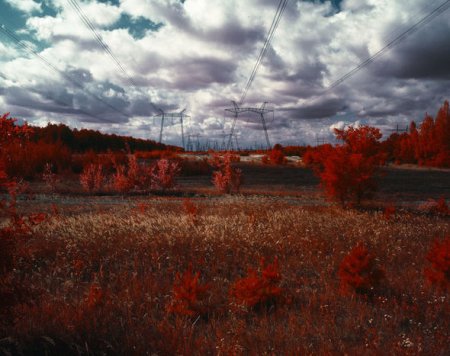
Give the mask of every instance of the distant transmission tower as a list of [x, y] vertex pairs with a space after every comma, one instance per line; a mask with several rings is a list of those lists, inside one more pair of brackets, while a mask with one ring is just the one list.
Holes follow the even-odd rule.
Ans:
[[157, 109], [161, 112], [153, 117], [161, 117], [161, 124], [159, 138], [159, 143], [162, 143], [163, 132], [164, 128], [164, 122], [166, 118], [171, 118], [172, 120], [172, 124], [174, 119], [178, 118], [180, 119], [181, 129], [182, 143], [183, 149], [186, 149], [185, 143], [183, 118], [187, 117], [191, 117], [190, 116], [185, 114], [186, 109], [183, 109], [181, 112], [177, 113], [176, 112], [168, 113], [164, 112], [162, 109]]
[[270, 113], [274, 113], [274, 109], [267, 109], [266, 106], [267, 102], [263, 103], [260, 108], [252, 107], [239, 107], [235, 101], [232, 100], [233, 108], [228, 108], [224, 111], [231, 112], [234, 116], [230, 133], [227, 146], [227, 150], [229, 150], [232, 143], [232, 140], [234, 133], [235, 126], [239, 115], [243, 113], [250, 112], [255, 113], [260, 115], [261, 121], [264, 131], [267, 145], [267, 149], [271, 148], [266, 122], [264, 115]]
[[388, 131], [394, 132], [398, 134], [400, 132], [408, 132], [409, 130], [409, 126], [407, 125], [404, 129], [399, 127], [399, 124], [396, 124], [396, 128], [392, 129], [391, 129]]

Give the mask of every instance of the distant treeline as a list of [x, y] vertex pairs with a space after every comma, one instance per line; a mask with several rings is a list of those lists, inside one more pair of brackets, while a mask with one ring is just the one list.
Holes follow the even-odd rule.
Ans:
[[49, 124], [44, 127], [32, 127], [31, 141], [38, 142], [42, 142], [50, 144], [61, 144], [69, 148], [72, 152], [76, 152], [80, 153], [93, 150], [97, 153], [111, 151], [129, 151], [133, 152], [138, 151], [165, 150], [181, 150], [181, 148], [175, 146], [171, 146], [159, 143], [152, 140], [139, 139], [128, 136], [121, 136], [114, 134], [106, 134], [95, 130], [85, 129], [73, 129], [63, 124]]

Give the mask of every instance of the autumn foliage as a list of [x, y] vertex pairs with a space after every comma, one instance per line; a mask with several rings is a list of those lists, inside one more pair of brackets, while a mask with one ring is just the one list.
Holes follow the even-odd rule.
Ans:
[[205, 304], [204, 305], [207, 293], [210, 288], [208, 284], [202, 284], [200, 281], [200, 276], [199, 272], [193, 273], [192, 269], [192, 265], [189, 265], [188, 269], [182, 273], [177, 273], [173, 288], [172, 300], [166, 309], [170, 312], [182, 316], [192, 316], [196, 317], [204, 314], [207, 310]]
[[329, 145], [324, 145], [312, 150], [306, 152], [303, 159], [304, 163], [312, 167], [321, 180], [321, 184], [329, 198], [339, 201], [343, 206], [352, 203], [360, 204], [362, 199], [366, 197], [370, 197], [376, 189], [376, 183], [375, 179], [378, 173], [379, 166], [384, 162], [384, 155], [380, 150], [380, 144], [381, 132], [376, 128], [365, 126], [358, 128], [349, 127], [347, 130], [335, 130], [336, 137], [344, 142], [342, 145], [333, 146]]
[[[448, 300], [449, 270], [449, 240], [448, 207], [445, 198], [427, 201], [426, 210], [418, 210], [389, 199], [383, 214], [379, 209], [351, 210], [332, 205], [303, 205], [303, 198], [275, 196], [219, 196], [209, 199], [204, 192], [212, 189], [210, 184], [200, 193], [180, 189], [170, 197], [146, 197], [153, 189], [168, 190], [174, 188], [181, 163], [177, 158], [160, 153], [146, 157], [127, 152], [70, 152], [70, 165], [78, 166], [68, 175], [78, 190], [81, 184], [88, 193], [119, 192], [142, 196], [115, 197], [79, 196], [75, 194], [33, 196], [30, 191], [46, 184], [52, 189], [66, 183], [56, 152], [53, 161], [42, 161], [43, 171], [33, 171], [32, 178], [42, 177], [43, 181], [23, 183], [24, 172], [13, 154], [15, 149], [36, 147], [30, 144], [27, 125], [17, 126], [7, 115], [1, 118], [0, 162], [0, 353], [7, 355], [131, 354], [192, 355], [290, 354], [309, 355], [347, 354], [447, 354], [449, 322]], [[340, 201], [356, 201], [372, 192], [372, 181], [384, 159], [378, 131], [371, 127], [336, 132], [343, 145], [311, 149], [304, 157], [316, 171], [330, 195]], [[214, 182], [222, 192], [238, 192], [242, 178], [235, 155], [215, 155], [210, 164], [215, 167]], [[205, 174], [206, 160], [191, 170]]]
[[102, 165], [100, 164], [90, 164], [85, 167], [80, 175], [80, 182], [84, 190], [90, 193], [97, 192], [101, 190], [103, 186], [105, 178]]
[[431, 265], [425, 269], [425, 275], [429, 283], [445, 291], [449, 288], [450, 284], [450, 236], [448, 236], [441, 241], [435, 240], [431, 248], [426, 257]]
[[279, 144], [276, 144], [269, 152], [268, 154], [262, 157], [262, 161], [264, 164], [279, 165], [285, 164], [286, 162], [287, 161], [283, 151], [283, 147]]
[[242, 183], [242, 171], [239, 169], [232, 166], [232, 162], [236, 161], [236, 157], [232, 153], [227, 152], [224, 156], [216, 155], [214, 156], [211, 163], [217, 170], [213, 172], [213, 177], [212, 181], [217, 190], [223, 193], [239, 192], [239, 189]]
[[434, 167], [450, 167], [450, 113], [449, 102], [446, 100], [439, 110], [435, 118], [427, 114], [418, 128], [413, 120], [409, 126], [409, 132], [400, 134], [396, 133], [392, 134], [383, 144], [383, 149], [387, 154], [389, 159], [397, 163], [410, 163]]
[[380, 287], [380, 283], [384, 277], [384, 272], [379, 268], [376, 265], [374, 256], [370, 254], [366, 247], [361, 244], [357, 244], [341, 262], [338, 273], [340, 281], [341, 292], [348, 294], [354, 293], [367, 296], [372, 294], [376, 288]]
[[275, 302], [281, 297], [282, 290], [279, 286], [281, 279], [281, 275], [279, 271], [278, 258], [275, 257], [273, 263], [265, 265], [265, 260], [261, 259], [261, 271], [259, 275], [256, 270], [249, 268], [246, 276], [236, 281], [231, 288], [230, 294], [238, 306], [243, 306], [247, 308], [261, 307]]

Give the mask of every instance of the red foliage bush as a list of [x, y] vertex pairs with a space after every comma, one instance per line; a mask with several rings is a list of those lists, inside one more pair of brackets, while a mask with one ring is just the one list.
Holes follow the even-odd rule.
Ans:
[[213, 172], [213, 177], [212, 181], [217, 190], [223, 193], [239, 192], [239, 189], [242, 183], [242, 171], [232, 166], [232, 162], [237, 160], [233, 154], [227, 152], [224, 156], [214, 155], [212, 164], [219, 169]]
[[193, 203], [191, 199], [187, 198], [186, 197], [183, 201], [183, 208], [184, 212], [188, 215], [193, 222], [195, 222], [197, 218], [198, 211], [198, 207]]
[[276, 144], [273, 148], [269, 153], [269, 154], [262, 157], [262, 161], [264, 164], [279, 165], [285, 164], [287, 161], [283, 151], [283, 147], [279, 144]]
[[338, 275], [340, 280], [340, 289], [343, 294], [351, 294], [355, 293], [361, 295], [369, 296], [373, 293], [375, 289], [379, 287], [381, 282], [385, 276], [384, 271], [375, 266], [375, 257], [369, 254], [369, 251], [361, 244], [357, 244], [342, 261], [339, 267]]
[[167, 311], [182, 316], [191, 316], [195, 317], [203, 315], [208, 311], [205, 304], [207, 293], [210, 288], [208, 284], [200, 284], [200, 276], [199, 272], [193, 273], [191, 264], [188, 268], [183, 274], [177, 273], [173, 288], [172, 302], [167, 307]]
[[418, 129], [415, 123], [411, 121], [409, 132], [399, 135], [395, 133], [390, 136], [383, 145], [383, 147], [389, 157], [397, 163], [418, 163], [419, 165], [439, 167], [450, 167], [450, 107], [448, 101], [444, 101], [434, 120], [430, 115], [426, 114], [422, 123]]
[[160, 189], [164, 190], [171, 189], [175, 188], [176, 184], [175, 178], [179, 175], [180, 171], [179, 163], [175, 162], [172, 162], [166, 159], [160, 159], [151, 169], [151, 185], [152, 189]]
[[230, 294], [238, 305], [248, 308], [260, 307], [275, 302], [281, 295], [282, 290], [278, 285], [281, 280], [281, 275], [279, 271], [278, 260], [276, 256], [272, 264], [265, 265], [264, 259], [261, 260], [261, 267], [262, 271], [260, 277], [255, 269], [248, 269], [247, 276], [236, 281], [231, 288]]
[[90, 193], [101, 191], [105, 178], [103, 171], [103, 166], [99, 164], [90, 164], [85, 167], [80, 175], [80, 182], [84, 190]]
[[132, 188], [132, 183], [130, 179], [129, 179], [127, 175], [125, 166], [121, 165], [117, 165], [119, 166], [116, 166], [116, 171], [114, 175], [113, 173], [112, 180], [112, 184], [111, 186], [114, 191], [124, 194], [124, 193], [128, 193]]
[[385, 220], [390, 220], [393, 215], [395, 214], [396, 210], [395, 206], [393, 205], [386, 205], [383, 212], [383, 216]]
[[439, 215], [445, 216], [450, 215], [450, 210], [448, 206], [444, 197], [442, 195], [437, 201], [435, 206], [432, 210], [431, 212], [436, 214]]
[[349, 202], [359, 204], [363, 198], [370, 197], [376, 189], [375, 177], [378, 171], [378, 167], [384, 162], [384, 154], [379, 151], [381, 134], [378, 129], [366, 126], [358, 128], [351, 127], [346, 130], [335, 130], [338, 139], [344, 140], [344, 144], [339, 146], [324, 145], [311, 151], [306, 153], [303, 159], [304, 163], [312, 167], [316, 174], [320, 177], [321, 183], [328, 197], [332, 199], [340, 201], [342, 205], [347, 205]]
[[429, 283], [436, 286], [440, 289], [445, 291], [449, 288], [450, 282], [450, 236], [448, 236], [441, 242], [435, 240], [432, 247], [426, 256], [427, 260], [431, 263], [431, 267], [425, 268], [425, 275]]

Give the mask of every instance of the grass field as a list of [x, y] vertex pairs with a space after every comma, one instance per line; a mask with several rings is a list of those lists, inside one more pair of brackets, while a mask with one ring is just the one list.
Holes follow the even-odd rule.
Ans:
[[[18, 210], [26, 213], [44, 211], [48, 213], [46, 220], [32, 228], [32, 232], [17, 235], [21, 242], [9, 282], [14, 302], [0, 321], [0, 352], [16, 354], [203, 354], [312, 354], [405, 354], [444, 355], [450, 353], [448, 291], [430, 283], [423, 272], [433, 266], [427, 257], [434, 241], [448, 239], [450, 229], [449, 218], [421, 210], [419, 205], [429, 198], [448, 197], [450, 172], [443, 170], [388, 169], [377, 199], [357, 210], [343, 209], [324, 199], [311, 172], [298, 167], [273, 167], [240, 163], [245, 179], [240, 195], [219, 195], [214, 192], [209, 177], [181, 178], [177, 192], [167, 196], [89, 196], [81, 194], [38, 194], [31, 199], [19, 201]], [[340, 267], [343, 260], [358, 243], [363, 244], [372, 258], [370, 263], [385, 275], [363, 291], [344, 290]], [[389, 216], [382, 212], [387, 203], [396, 205], [396, 210]]]

